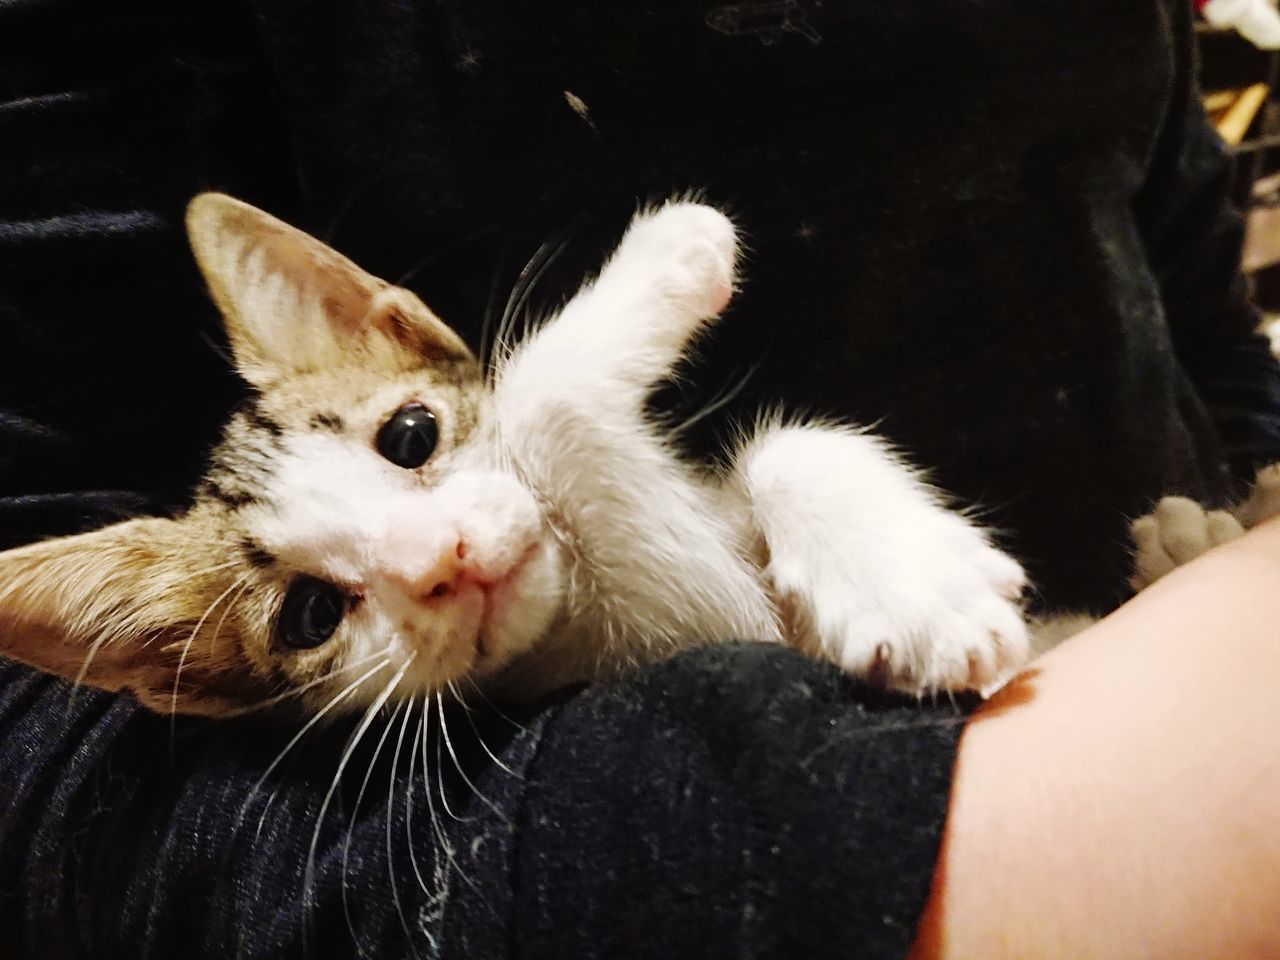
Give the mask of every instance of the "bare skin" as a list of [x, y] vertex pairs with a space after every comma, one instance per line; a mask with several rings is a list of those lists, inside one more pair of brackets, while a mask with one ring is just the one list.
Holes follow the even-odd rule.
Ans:
[[1280, 521], [1272, 521], [1164, 578], [1110, 617], [1045, 655], [977, 713], [961, 742], [942, 852], [912, 959], [955, 958], [1162, 958], [1280, 958], [1280, 563]]

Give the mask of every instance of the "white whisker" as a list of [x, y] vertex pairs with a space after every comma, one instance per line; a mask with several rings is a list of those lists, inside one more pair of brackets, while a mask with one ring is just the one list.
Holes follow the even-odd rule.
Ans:
[[[353, 942], [358, 942], [348, 900], [346, 883], [349, 863], [349, 854], [359, 810], [368, 787], [378, 758], [389, 735], [396, 716], [402, 704], [397, 706], [388, 720], [374, 750], [350, 814], [342, 848], [340, 878], [340, 895], [347, 926]], [[364, 956], [364, 950], [357, 944], [357, 950]]]
[[672, 428], [672, 433], [678, 435], [689, 431], [696, 423], [720, 410], [738, 397], [758, 370], [760, 365], [757, 360], [735, 384], [714, 396], [701, 408]]
[[[239, 587], [246, 586], [250, 575], [247, 571], [237, 577], [228, 588], [221, 593], [209, 606], [189, 634], [183, 646], [175, 672], [171, 696], [169, 742], [171, 758], [174, 748], [177, 709], [182, 671], [194, 641], [210, 615], [229, 595]], [[224, 611], [223, 618], [219, 622], [219, 628], [228, 612]]]
[[[268, 766], [255, 784], [241, 807], [237, 820], [242, 819], [249, 806], [267, 779], [297, 743], [335, 707], [353, 692], [359, 685], [379, 671], [389, 665], [390, 658], [383, 660], [342, 689], [301, 728]], [[259, 820], [255, 838], [260, 835], [269, 805], [268, 803]]]
[[494, 343], [490, 341], [501, 273], [507, 258], [504, 252], [495, 271], [483, 315], [478, 351], [478, 359], [487, 382], [491, 384], [493, 367], [491, 352]]
[[441, 732], [446, 744], [448, 752], [460, 777], [476, 797], [487, 806], [502, 820], [506, 822], [507, 818], [501, 809], [483, 793], [479, 790], [466, 773], [463, 766], [458, 757], [447, 729], [447, 724], [443, 706], [443, 698], [441, 693], [437, 692], [436, 699], [441, 728]]
[[[381, 708], [390, 697], [411, 666], [414, 657], [410, 657], [384, 687], [368, 708], [343, 752], [331, 783], [324, 796], [317, 816], [304, 868], [303, 887], [304, 910], [314, 893], [315, 873], [315, 859], [325, 816], [340, 785], [342, 776], [356, 748]], [[306, 924], [304, 919], [304, 941]]]
[[[397, 739], [388, 784], [386, 812], [385, 848], [388, 874], [393, 903], [400, 921], [412, 954], [415, 958], [418, 956], [403, 908], [395, 875], [391, 827], [396, 775], [409, 718], [410, 710], [406, 709]], [[408, 708], [411, 702], [407, 701], [404, 705]]]
[[465, 678], [468, 682], [473, 690], [495, 714], [505, 721], [517, 730], [521, 732], [527, 732], [527, 727], [523, 724], [511, 718], [487, 697], [482, 688], [478, 685], [473, 677], [468, 674]]
[[448, 686], [456, 701], [461, 704], [468, 721], [480, 746], [493, 762], [497, 766], [510, 775], [519, 776], [515, 771], [495, 755], [493, 751], [489, 748], [472, 716], [473, 709], [465, 703], [453, 680], [449, 680]]
[[[432, 829], [447, 867], [452, 869], [463, 882], [473, 889], [478, 889], [475, 881], [464, 872], [457, 858], [456, 849], [444, 829], [435, 802], [435, 791], [431, 790], [428, 757], [428, 739], [430, 727], [430, 707], [432, 699], [432, 694], [424, 694], [422, 701], [424, 722], [420, 742], [421, 760], [424, 772], [424, 788]], [[440, 896], [447, 885], [448, 873], [442, 870], [438, 859], [436, 872], [442, 891], [432, 895], [434, 899]], [[442, 778], [438, 755], [436, 774], [441, 800], [444, 798]], [[437, 737], [437, 754], [440, 741]]]
[[[418, 884], [423, 894], [431, 896], [416, 858], [412, 827], [414, 776], [418, 753], [412, 742], [420, 739], [425, 721], [426, 708], [424, 699], [423, 710], [419, 712], [418, 728], [410, 744], [409, 755], [409, 769], [406, 787], [405, 806], [405, 828], [411, 866]], [[427, 772], [424, 768], [423, 773], [425, 783]]]
[[104, 630], [99, 635], [89, 646], [86, 655], [78, 672], [72, 681], [72, 688], [69, 693], [66, 712], [68, 718], [74, 706], [76, 696], [88, 672], [92, 661], [102, 646], [106, 645], [112, 635]]
[[[428, 752], [430, 694], [423, 694], [423, 709], [424, 723], [420, 742], [421, 758], [424, 774], [424, 786], [433, 832], [443, 851], [451, 862], [454, 858], [454, 849], [439, 819], [435, 804], [435, 797], [430, 785]], [[436, 776], [443, 797], [443, 789], [438, 764]]]
[[245, 561], [238, 557], [207, 567], [194, 569], [185, 571], [185, 575], [189, 578], [194, 578], [204, 576], [224, 570], [242, 565]]
[[562, 254], [568, 243], [568, 238], [564, 237], [556, 244], [549, 240], [540, 245], [517, 278], [512, 288], [500, 320], [494, 343], [495, 363], [500, 364], [511, 355], [513, 347], [510, 338], [516, 322], [527, 303], [534, 289], [554, 261]]
[[228, 716], [243, 716], [274, 705], [300, 695], [349, 671], [355, 669], [376, 658], [386, 656], [392, 645], [388, 646], [347, 663], [304, 684], [268, 698], [232, 711]]
[[[463, 818], [454, 813], [447, 798], [444, 785], [442, 743], [443, 739], [443, 729], [436, 739], [436, 762], [437, 784], [443, 808], [448, 815], [457, 823], [469, 822], [471, 818]], [[433, 695], [438, 702], [439, 694]]]

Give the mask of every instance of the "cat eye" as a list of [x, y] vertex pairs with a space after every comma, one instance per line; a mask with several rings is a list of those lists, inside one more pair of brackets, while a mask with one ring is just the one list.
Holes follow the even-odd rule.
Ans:
[[305, 576], [295, 579], [287, 591], [277, 622], [275, 631], [278, 642], [291, 649], [312, 649], [325, 643], [336, 631], [347, 611], [348, 599], [346, 594], [336, 586], [320, 579]]
[[416, 469], [428, 460], [436, 448], [439, 434], [438, 425], [434, 414], [423, 404], [415, 401], [400, 407], [379, 429], [375, 442], [378, 453], [391, 463], [406, 469]]

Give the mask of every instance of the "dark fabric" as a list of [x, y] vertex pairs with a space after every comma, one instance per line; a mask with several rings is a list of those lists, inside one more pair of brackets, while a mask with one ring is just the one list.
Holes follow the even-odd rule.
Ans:
[[[1224, 204], [1230, 170], [1197, 110], [1189, 6], [1182, 0], [1029, 4], [999, 0], [872, 3], [498, 4], [492, 0], [304, 5], [278, 0], [8, 0], [0, 14], [0, 546], [181, 505], [219, 422], [241, 389], [221, 356], [221, 333], [181, 239], [181, 208], [196, 189], [223, 188], [316, 232], [378, 274], [408, 283], [476, 345], [532, 256], [534, 311], [565, 297], [611, 244], [635, 204], [694, 187], [729, 207], [750, 235], [743, 291], [684, 387], [664, 390], [658, 403], [686, 417], [746, 378], [737, 396], [684, 434], [700, 455], [763, 400], [876, 423], [962, 499], [979, 503], [1032, 573], [1043, 606], [1107, 608], [1125, 581], [1125, 520], [1168, 491], [1219, 500], [1253, 464], [1278, 459], [1276, 366], [1256, 336], [1237, 270], [1240, 221]], [[520, 735], [487, 710], [480, 721], [516, 778], [487, 760], [471, 769], [497, 814], [454, 784], [465, 825], [439, 814], [461, 864], [440, 901], [425, 793], [399, 768], [389, 843], [378, 772], [357, 815], [359, 756], [321, 829], [311, 927], [302, 926], [302, 869], [347, 730], [320, 731], [273, 774], [261, 833], [231, 828], [285, 732], [251, 723], [170, 727], [123, 700], [84, 693], [68, 711], [66, 686], [6, 666], [0, 688], [0, 941], [30, 956], [301, 956], [345, 956], [380, 953], [449, 956], [900, 956], [929, 882], [958, 724], [950, 705], [876, 709], [822, 667], [755, 648], [698, 653], [527, 717]], [[390, 895], [387, 843], [411, 936], [407, 939]], [[409, 858], [404, 809], [412, 809], [422, 891]]]
[[[0, 717], [7, 745], [0, 768], [11, 799], [0, 817], [0, 939], [10, 957], [350, 957], [541, 958], [897, 957], [906, 951], [928, 886], [946, 802], [952, 752], [964, 718], [957, 709], [928, 710], [856, 692], [838, 672], [778, 646], [730, 645], [689, 653], [618, 683], [598, 687], [520, 719], [485, 711], [475, 724], [457, 709], [448, 715], [449, 745], [438, 747], [436, 715], [423, 748], [420, 706], [381, 719], [365, 732], [340, 790], [320, 815], [350, 723], [320, 731], [263, 779], [292, 731], [252, 722], [168, 722], [117, 698], [84, 693], [68, 705], [69, 685], [0, 666]], [[53, 741], [40, 702], [57, 704], [66, 720]], [[476, 731], [507, 769], [487, 760]], [[432, 777], [422, 779], [424, 750]]]

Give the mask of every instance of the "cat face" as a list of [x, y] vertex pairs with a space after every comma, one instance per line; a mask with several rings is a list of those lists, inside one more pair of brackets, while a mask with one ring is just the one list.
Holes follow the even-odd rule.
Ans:
[[379, 281], [321, 243], [253, 208], [223, 196], [207, 194], [193, 200], [187, 222], [193, 249], [225, 321], [238, 367], [255, 391], [230, 420], [190, 511], [178, 519], [141, 519], [0, 554], [0, 651], [46, 670], [108, 689], [128, 689], [156, 710], [218, 715], [285, 699], [312, 710], [365, 705], [386, 691], [407, 695], [492, 676], [529, 648], [552, 625], [562, 606], [565, 574], [559, 545], [534, 497], [506, 463], [482, 371], [467, 347], [412, 294]]

